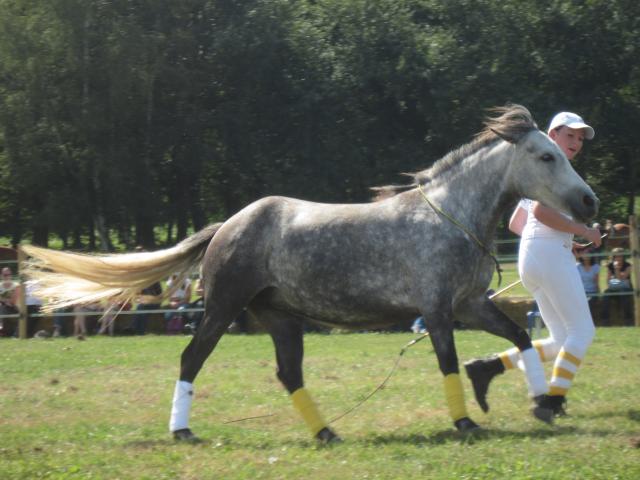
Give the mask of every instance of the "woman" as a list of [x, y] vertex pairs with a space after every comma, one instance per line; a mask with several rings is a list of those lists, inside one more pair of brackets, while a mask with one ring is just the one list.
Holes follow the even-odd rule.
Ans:
[[594, 251], [591, 249], [578, 249], [576, 252], [576, 256], [578, 261], [576, 265], [589, 303], [593, 300], [600, 290], [599, 285], [600, 266], [595, 257], [589, 255]]
[[[178, 274], [173, 274], [166, 283], [167, 289], [172, 292], [170, 298], [169, 307], [173, 310], [181, 310], [188, 308], [192, 294], [192, 286], [190, 278], [185, 278], [180, 285], [175, 286], [179, 279]], [[165, 312], [165, 317], [167, 332], [174, 334], [181, 332], [184, 324], [183, 314], [175, 311]]]
[[[519, 273], [524, 285], [534, 297], [549, 332], [549, 338], [533, 341], [533, 348], [520, 352], [516, 347], [491, 358], [471, 361], [464, 365], [472, 382], [476, 399], [485, 412], [489, 409], [486, 399], [489, 383], [493, 377], [517, 366], [527, 372], [530, 379], [530, 394], [534, 400], [533, 414], [538, 419], [551, 423], [554, 416], [563, 415], [566, 395], [570, 388], [575, 374], [593, 338], [595, 330], [583, 286], [577, 271], [572, 253], [573, 236], [578, 235], [593, 243], [597, 247], [601, 244], [600, 231], [575, 221], [567, 214], [531, 200], [523, 199], [516, 208], [509, 222], [510, 230], [521, 236], [518, 265]], [[552, 119], [547, 133], [571, 162], [582, 149], [584, 140], [594, 138], [594, 130], [584, 122], [580, 116], [569, 112], [561, 112]], [[553, 373], [548, 385], [540, 361], [554, 361]]]
[[633, 292], [631, 284], [631, 264], [624, 259], [624, 249], [617, 247], [612, 250], [612, 260], [607, 266], [607, 288], [604, 293], [613, 295], [604, 295], [603, 300], [602, 320], [605, 325], [610, 325], [610, 302], [619, 300], [622, 304], [625, 325], [632, 326], [633, 322], [631, 299], [631, 295], [624, 295], [624, 293]]

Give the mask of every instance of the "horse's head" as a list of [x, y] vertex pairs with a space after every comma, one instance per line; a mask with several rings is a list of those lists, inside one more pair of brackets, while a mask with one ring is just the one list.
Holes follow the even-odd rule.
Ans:
[[598, 211], [599, 201], [592, 190], [574, 170], [566, 156], [551, 138], [539, 130], [529, 111], [521, 105], [510, 105], [493, 109], [499, 116], [486, 119], [485, 130], [478, 135], [480, 140], [497, 136], [510, 144], [513, 152], [507, 174], [510, 187], [514, 193], [521, 197], [536, 200], [555, 209], [569, 213], [576, 221], [585, 222], [594, 217]]
[[597, 213], [599, 205], [599, 200], [591, 189], [573, 168], [566, 156], [553, 140], [542, 132], [536, 129], [525, 134], [514, 143], [516, 150], [513, 181], [516, 188], [522, 197], [536, 200], [546, 205], [568, 213], [577, 221], [586, 222], [594, 217]]

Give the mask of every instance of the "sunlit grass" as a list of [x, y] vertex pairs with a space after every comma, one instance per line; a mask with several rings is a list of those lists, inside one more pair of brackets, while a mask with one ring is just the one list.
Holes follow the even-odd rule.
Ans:
[[[178, 374], [179, 357], [188, 337], [91, 338], [83, 343], [73, 339], [0, 341], [2, 419], [0, 423], [0, 478], [288, 478], [604, 478], [634, 478], [640, 476], [640, 414], [637, 366], [640, 359], [640, 329], [600, 329], [579, 373], [568, 404], [571, 417], [559, 420], [554, 428], [539, 424], [531, 417], [522, 374], [514, 370], [497, 379], [489, 395], [492, 410], [485, 416], [476, 405], [465, 377], [464, 382], [470, 414], [486, 431], [471, 438], [454, 432], [443, 399], [442, 378], [428, 340], [409, 349], [388, 386], [333, 426], [346, 442], [331, 448], [317, 448], [291, 406], [289, 398], [275, 378], [273, 344], [267, 335], [224, 337], [198, 377], [191, 426], [205, 441], [197, 446], [175, 444], [168, 434], [167, 425], [173, 387]], [[307, 386], [328, 420], [344, 412], [380, 384], [392, 366], [401, 347], [414, 336], [410, 334], [351, 334], [306, 336], [305, 377]], [[480, 332], [456, 332], [460, 361], [509, 347], [505, 341]], [[267, 417], [234, 423], [226, 422], [259, 415]]]

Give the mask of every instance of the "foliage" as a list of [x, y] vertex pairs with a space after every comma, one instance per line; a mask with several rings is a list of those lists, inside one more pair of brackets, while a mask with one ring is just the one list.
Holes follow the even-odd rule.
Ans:
[[[600, 328], [576, 379], [569, 401], [569, 417], [559, 419], [552, 428], [538, 422], [531, 417], [522, 372], [510, 371], [496, 379], [489, 394], [490, 412], [484, 416], [473, 400], [469, 382], [463, 378], [470, 416], [486, 430], [481, 434], [466, 437], [456, 433], [447, 414], [437, 362], [427, 340], [409, 349], [387, 385], [359, 408], [334, 424], [345, 442], [330, 448], [317, 448], [275, 376], [273, 345], [268, 335], [226, 335], [197, 379], [191, 425], [205, 441], [199, 445], [174, 444], [167, 431], [167, 423], [180, 354], [189, 338], [160, 336], [101, 338], [14, 341], [2, 339], [3, 381], [0, 387], [3, 420], [0, 424], [0, 471], [5, 479], [164, 478], [198, 479], [203, 478], [364, 478], [583, 479], [637, 478], [640, 473], [638, 458], [639, 387], [635, 375], [638, 359], [639, 328]], [[305, 370], [307, 386], [328, 419], [340, 415], [372, 391], [389, 372], [400, 350], [415, 334], [306, 335]], [[481, 332], [461, 331], [456, 334], [460, 361], [507, 348], [505, 341]], [[224, 422], [260, 415], [271, 415], [235, 423]]]
[[[0, 225], [15, 244], [28, 235], [34, 243], [46, 244], [52, 236], [62, 238], [63, 248], [114, 249], [114, 243], [126, 247], [172, 243], [209, 222], [225, 218], [259, 197], [274, 194], [331, 202], [366, 202], [370, 187], [399, 181], [398, 173], [424, 168], [478, 131], [487, 108], [513, 101], [528, 106], [543, 126], [553, 113], [564, 108], [579, 112], [596, 127], [597, 135], [577, 166], [602, 199], [602, 217], [622, 221], [632, 212], [640, 175], [636, 127], [640, 122], [640, 6], [632, 0], [498, 2], [486, 0], [249, 0], [245, 1], [169, 0], [164, 2], [107, 0], [0, 0]], [[159, 226], [167, 235], [155, 234]]]

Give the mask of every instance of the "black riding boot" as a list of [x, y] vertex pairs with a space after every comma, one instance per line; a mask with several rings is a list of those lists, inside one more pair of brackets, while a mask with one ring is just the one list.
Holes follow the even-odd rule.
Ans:
[[486, 397], [491, 380], [497, 375], [502, 374], [506, 369], [498, 356], [494, 356], [486, 359], [478, 359], [469, 361], [464, 364], [466, 372], [472, 383], [473, 388], [476, 400], [485, 414], [489, 410], [489, 406], [486, 400]]
[[[566, 397], [562, 395], [540, 395], [534, 398], [535, 405], [533, 412], [534, 416], [548, 423], [552, 423], [545, 418], [550, 415], [543, 410], [551, 411], [551, 417], [559, 417], [566, 416], [567, 414], [564, 407], [566, 403]], [[536, 411], [540, 412], [540, 417], [536, 412]]]

